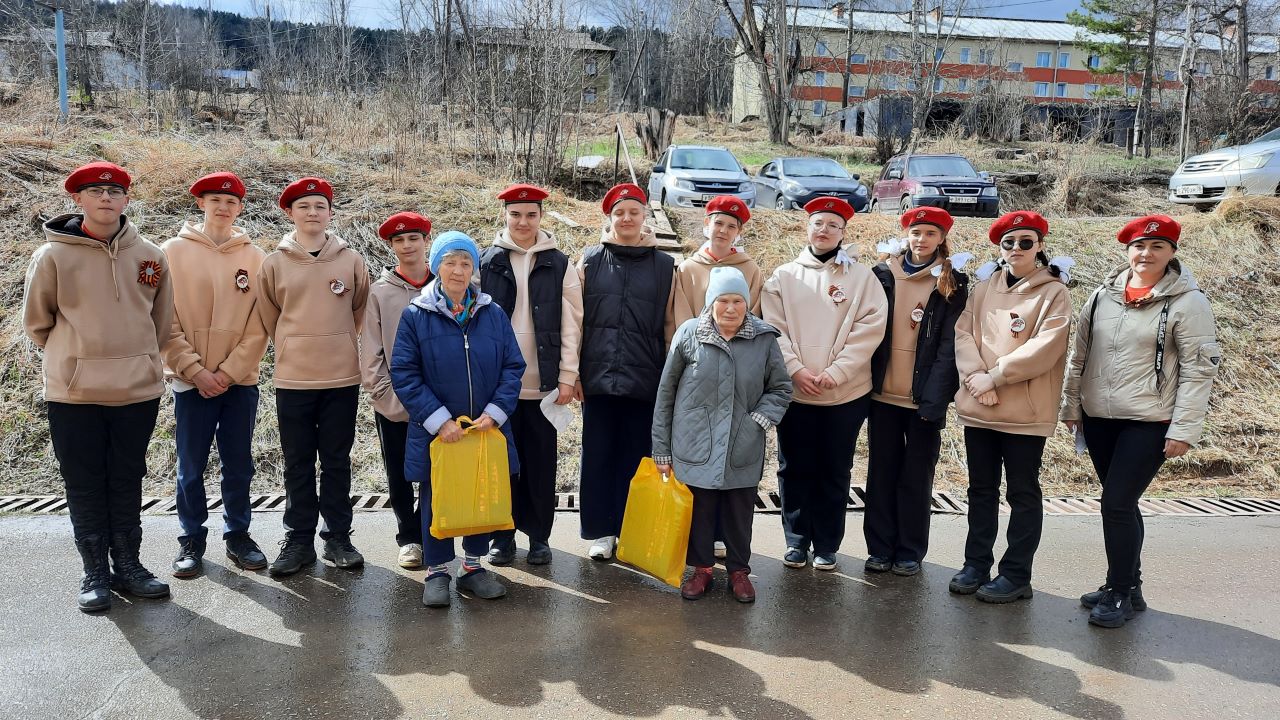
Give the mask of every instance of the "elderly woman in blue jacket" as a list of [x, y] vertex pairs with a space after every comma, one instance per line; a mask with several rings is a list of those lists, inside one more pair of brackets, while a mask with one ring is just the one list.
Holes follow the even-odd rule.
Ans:
[[[453, 539], [436, 539], [429, 533], [431, 480], [429, 445], [437, 436], [445, 443], [459, 441], [464, 434], [458, 418], [471, 417], [477, 429], [499, 428], [506, 437], [511, 473], [520, 470], [507, 419], [516, 409], [525, 364], [507, 314], [471, 281], [478, 263], [478, 245], [463, 232], [451, 231], [439, 235], [430, 246], [429, 265], [433, 279], [402, 314], [393, 348], [390, 372], [393, 390], [410, 415], [405, 464], [406, 479], [420, 484], [425, 566], [429, 567], [422, 599], [427, 607], [448, 607], [451, 598], [449, 564], [456, 558]], [[489, 547], [489, 533], [463, 537], [464, 558], [458, 573], [458, 589], [485, 600], [505, 596], [506, 587], [480, 564]]]
[[713, 549], [717, 520], [722, 528], [727, 551], [728, 588], [739, 602], [754, 602], [756, 592], [749, 579], [750, 544], [755, 497], [763, 471], [766, 432], [781, 420], [791, 400], [793, 386], [778, 343], [779, 331], [749, 313], [749, 287], [742, 273], [734, 267], [712, 268], [703, 313], [681, 325], [672, 340], [658, 392], [652, 427], [653, 457], [660, 471], [674, 474], [692, 490], [694, 504], [686, 561], [694, 570], [680, 590], [687, 600], [699, 600], [712, 585]]

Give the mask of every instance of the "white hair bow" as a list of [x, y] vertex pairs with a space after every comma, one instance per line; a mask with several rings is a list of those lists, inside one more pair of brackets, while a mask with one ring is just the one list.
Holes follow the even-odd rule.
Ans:
[[842, 247], [838, 252], [835, 258], [835, 263], [845, 269], [846, 269], [854, 264], [854, 260], [847, 254]]
[[975, 275], [979, 281], [985, 281], [989, 279], [1000, 266], [996, 261], [988, 261], [981, 266], [975, 271]]
[[1059, 256], [1051, 259], [1049, 265], [1058, 269], [1060, 274], [1059, 276], [1063, 283], [1069, 283], [1071, 277], [1069, 271], [1076, 263], [1074, 259], [1068, 256]]
[[903, 253], [907, 250], [909, 242], [907, 238], [892, 238], [881, 242], [876, 245], [877, 252], [882, 254], [891, 255], [898, 255]]
[[[950, 257], [952, 269], [956, 271], [961, 271], [974, 256], [972, 253], [962, 252], [954, 255]], [[941, 277], [943, 265], [939, 264], [932, 269], [931, 274], [935, 277]]]

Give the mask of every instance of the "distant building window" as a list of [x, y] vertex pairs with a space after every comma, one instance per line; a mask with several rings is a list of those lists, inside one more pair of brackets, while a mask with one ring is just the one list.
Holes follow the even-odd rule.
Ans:
[[509, 53], [504, 56], [503, 67], [504, 72], [515, 72], [517, 65], [517, 59], [514, 53]]
[[991, 81], [985, 78], [981, 78], [975, 81], [975, 88], [977, 92], [982, 92], [990, 88]]
[[1177, 81], [1177, 70], [1165, 70], [1163, 73], [1163, 79], [1166, 81]]
[[979, 59], [978, 64], [983, 65], [991, 65], [995, 64], [994, 57], [994, 50], [990, 49], [979, 49]]
[[1129, 86], [1126, 91], [1126, 96], [1129, 98], [1136, 98], [1139, 93], [1139, 88], [1135, 86]]
[[850, 55], [849, 62], [850, 64], [861, 65], [867, 63], [867, 56], [862, 53], [854, 53]]
[[813, 115], [816, 117], [822, 117], [825, 113], [825, 101], [819, 100], [813, 102]]
[[1093, 99], [1101, 87], [1098, 84], [1084, 84], [1084, 97], [1087, 99]]
[[1037, 52], [1036, 67], [1051, 67], [1051, 52]]
[[821, 87], [826, 85], [826, 73], [823, 71], [815, 71], [814, 83], [815, 85]]
[[830, 52], [827, 44], [823, 41], [817, 41], [815, 51], [816, 56], [829, 56]]
[[597, 99], [597, 91], [595, 87], [588, 87], [583, 90], [582, 99], [583, 103], [588, 105], [596, 103]]
[[918, 82], [913, 78], [908, 79], [905, 86], [907, 90], [912, 92], [916, 91], [919, 87]]
[[900, 59], [900, 54], [899, 49], [893, 46], [887, 46], [884, 50], [884, 59], [891, 61]]
[[1101, 65], [1101, 59], [1100, 55], [1094, 54], [1090, 54], [1087, 59], [1086, 63], [1088, 68], [1097, 70]]
[[1209, 64], [1207, 61], [1201, 61], [1196, 64], [1195, 71], [1197, 75], [1205, 76], [1209, 75], [1210, 71]]
[[1057, 83], [1055, 89], [1055, 97], [1064, 98], [1068, 96], [1068, 87], [1067, 83]]
[[934, 93], [941, 93], [945, 92], [945, 82], [944, 78], [939, 77], [934, 79]]
[[1006, 70], [1009, 72], [1023, 72], [1023, 64], [1018, 61], [1010, 61], [1006, 66]]
[[1070, 68], [1070, 52], [1058, 52], [1058, 68]]
[[959, 54], [959, 62], [962, 64], [969, 64], [971, 61], [971, 49], [967, 47], [960, 49]]
[[851, 85], [849, 88], [849, 97], [865, 97], [866, 91], [866, 87], [859, 85]]
[[1275, 80], [1275, 65], [1267, 65], [1264, 72], [1264, 76], [1266, 80]]
[[884, 90], [898, 90], [898, 82], [896, 77], [886, 77], [883, 82]]
[[969, 80], [966, 78], [961, 78], [957, 80], [957, 92], [967, 92]]
[[1037, 82], [1034, 86], [1034, 93], [1035, 97], [1049, 97], [1049, 83], [1045, 82]]
[[597, 62], [594, 58], [585, 61], [584, 70], [585, 75], [590, 76], [594, 76], [598, 73]]
[[944, 59], [945, 55], [945, 48], [935, 48], [935, 62], [940, 62]]

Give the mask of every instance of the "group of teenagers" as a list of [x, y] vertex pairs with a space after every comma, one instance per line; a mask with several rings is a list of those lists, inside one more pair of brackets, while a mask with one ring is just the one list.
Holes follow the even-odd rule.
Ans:
[[[559, 452], [552, 405], [581, 402], [580, 523], [591, 559], [613, 559], [633, 474], [644, 457], [691, 488], [694, 500], [682, 597], [693, 601], [708, 593], [721, 558], [733, 598], [750, 603], [757, 596], [750, 579], [752, 516], [769, 430], [776, 429], [786, 567], [834, 571], [844, 535], [855, 443], [865, 422], [869, 441], [865, 520], [866, 572], [916, 576], [928, 549], [932, 489], [948, 407], [954, 402], [963, 429], [968, 471], [968, 538], [950, 591], [998, 604], [1031, 597], [1032, 563], [1043, 530], [1039, 474], [1045, 445], [1060, 421], [1088, 453], [1102, 485], [1102, 521], [1107, 570], [1103, 586], [1082, 596], [1092, 624], [1116, 628], [1142, 609], [1140, 498], [1166, 459], [1181, 456], [1199, 440], [1220, 358], [1211, 306], [1177, 256], [1181, 226], [1166, 215], [1137, 218], [1117, 233], [1127, 255], [1075, 313], [1066, 284], [1071, 261], [1048, 256], [1049, 223], [1035, 211], [1008, 212], [989, 228], [998, 256], [969, 276], [962, 271], [971, 255], [951, 252], [952, 216], [937, 207], [912, 208], [899, 219], [904, 237], [880, 245], [882, 260], [872, 267], [851, 256], [844, 241], [855, 210], [840, 198], [820, 197], [807, 204], [806, 247], [767, 277], [741, 244], [750, 209], [736, 196], [717, 197], [706, 203], [702, 247], [679, 263], [657, 247], [642, 188], [622, 183], [604, 194], [602, 236], [573, 263], [542, 223], [545, 189], [514, 184], [496, 197], [502, 224], [486, 247], [457, 229], [431, 235], [431, 220], [415, 212], [396, 212], [377, 229], [397, 261], [372, 280], [364, 258], [331, 230], [335, 189], [323, 178], [305, 177], [286, 186], [277, 202], [294, 227], [268, 255], [237, 225], [246, 187], [232, 172], [202, 176], [189, 189], [203, 215], [158, 247], [142, 237], [126, 215], [131, 175], [118, 165], [95, 161], [72, 172], [63, 185], [80, 211], [50, 219], [27, 271], [23, 312], [26, 334], [42, 351], [49, 428], [84, 569], [78, 604], [86, 613], [109, 609], [113, 590], [156, 599], [171, 590], [140, 562], [142, 478], [162, 395], [172, 390], [176, 422], [178, 545], [172, 576], [198, 576], [207, 545], [205, 474], [214, 442], [219, 450], [224, 552], [239, 567], [285, 577], [315, 563], [318, 528], [325, 560], [346, 569], [365, 562], [352, 543], [351, 460], [361, 386], [372, 404], [397, 528], [400, 567], [426, 569], [422, 603], [447, 608], [453, 593], [493, 600], [508, 591], [491, 567], [516, 561], [516, 531], [528, 537], [526, 563], [550, 563]], [[459, 567], [454, 540], [431, 535], [431, 443], [497, 427], [508, 445], [514, 530], [464, 536]], [[269, 343], [274, 346], [273, 380], [286, 494], [285, 538], [271, 563], [249, 534], [259, 369]], [[1006, 552], [994, 561], [1002, 474], [1010, 510]]]

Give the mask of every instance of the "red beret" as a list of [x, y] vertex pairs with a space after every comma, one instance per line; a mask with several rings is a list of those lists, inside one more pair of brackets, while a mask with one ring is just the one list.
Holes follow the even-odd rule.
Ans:
[[70, 193], [75, 193], [87, 187], [101, 185], [116, 185], [127, 191], [131, 183], [131, 178], [127, 171], [115, 164], [102, 161], [87, 164], [73, 171], [64, 182], [64, 189]]
[[602, 207], [604, 214], [608, 215], [617, 203], [624, 200], [634, 200], [644, 205], [648, 204], [647, 195], [643, 189], [636, 185], [628, 183], [624, 183], [615, 186], [608, 191], [602, 200]]
[[503, 201], [507, 204], [520, 203], [539, 203], [548, 197], [548, 193], [544, 190], [536, 186], [528, 184], [515, 184], [510, 186], [497, 195], [498, 199]]
[[380, 225], [378, 232], [379, 236], [385, 241], [389, 242], [395, 235], [412, 232], [418, 232], [428, 236], [431, 228], [431, 220], [415, 212], [401, 212], [393, 215]]
[[750, 218], [751, 214], [744, 201], [734, 196], [717, 196], [707, 203], [705, 208], [707, 216], [718, 213], [725, 214], [738, 218], [740, 224], [745, 224]]
[[229, 172], [220, 172], [204, 176], [198, 180], [191, 186], [190, 191], [193, 196], [199, 197], [207, 193], [217, 193], [234, 195], [243, 200], [245, 193], [245, 186], [239, 177]]
[[937, 226], [944, 234], [949, 233], [955, 221], [947, 210], [930, 206], [923, 206], [910, 210], [900, 216], [900, 227], [905, 230], [915, 225], [926, 224]]
[[1004, 214], [991, 226], [988, 233], [990, 241], [994, 244], [999, 244], [1004, 235], [1016, 230], [1025, 229], [1034, 231], [1042, 238], [1049, 233], [1049, 226], [1047, 220], [1038, 213], [1031, 211], [1017, 211]]
[[1158, 239], [1167, 241], [1176, 247], [1180, 239], [1181, 227], [1177, 221], [1166, 215], [1149, 215], [1134, 220], [1125, 225], [1118, 234], [1118, 240], [1125, 245], [1144, 239]]
[[279, 206], [283, 209], [288, 209], [294, 201], [303, 197], [316, 195], [325, 197], [331, 205], [333, 201], [333, 190], [331, 184], [322, 178], [314, 177], [304, 177], [288, 185], [282, 193], [279, 199]]
[[849, 203], [844, 200], [837, 197], [818, 197], [806, 204], [803, 209], [810, 215], [822, 212], [831, 213], [839, 215], [847, 222], [855, 215], [855, 210]]

